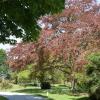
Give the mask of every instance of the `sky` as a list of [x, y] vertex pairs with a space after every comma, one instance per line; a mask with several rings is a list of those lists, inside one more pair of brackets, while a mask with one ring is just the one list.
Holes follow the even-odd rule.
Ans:
[[[4, 44], [0, 44], [0, 49], [3, 49], [8, 51], [8, 49], [9, 51], [11, 47], [14, 47], [8, 44], [2, 45]], [[19, 42], [22, 40], [18, 39], [16, 40]], [[98, 3], [100, 3], [100, 0], [97, 0]], [[11, 38], [12, 38], [12, 37], [11, 36]]]
[[3, 49], [9, 51], [12, 46], [9, 44], [4, 44], [6, 45], [0, 44], [0, 49]]
[[[0, 49], [5, 49], [3, 50], [9, 51], [10, 49], [11, 48], [15, 45], [6, 44], [2, 44], [2, 42], [0, 45]], [[20, 38], [16, 39], [18, 44], [19, 43], [21, 42], [21, 39]], [[10, 37], [11, 39], [14, 38], [15, 40], [15, 37]]]
[[100, 4], [100, 0], [96, 0], [99, 2]]

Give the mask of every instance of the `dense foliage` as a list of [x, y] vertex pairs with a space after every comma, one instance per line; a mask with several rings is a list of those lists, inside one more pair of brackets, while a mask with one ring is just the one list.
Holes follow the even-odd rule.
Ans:
[[61, 11], [64, 7], [64, 0], [56, 0], [58, 1], [54, 0], [13, 0], [15, 1], [11, 0], [0, 0], [0, 42], [7, 43], [7, 42], [10, 43], [15, 43], [15, 41], [16, 40], [8, 38], [11, 36], [14, 36], [18, 38], [22, 38], [25, 41], [29, 41], [29, 40], [31, 41], [37, 38], [39, 32], [39, 28], [37, 24], [37, 19], [41, 16], [45, 14], [53, 13], [56, 12]]
[[88, 82], [89, 86], [88, 84], [90, 90], [91, 100], [95, 100], [93, 99], [98, 100], [100, 99], [100, 52], [96, 52], [98, 53], [91, 53], [93, 54], [89, 55], [88, 60], [89, 62], [87, 66], [87, 74], [89, 78], [88, 77]]
[[8, 71], [8, 67], [6, 63], [7, 59], [7, 57], [6, 52], [2, 49], [0, 49], [0, 77], [3, 77], [1, 76], [7, 77]]

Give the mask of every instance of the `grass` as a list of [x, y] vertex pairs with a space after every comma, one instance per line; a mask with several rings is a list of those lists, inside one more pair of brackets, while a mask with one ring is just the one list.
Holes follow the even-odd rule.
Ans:
[[2, 96], [0, 96], [0, 100], [6, 100], [8, 99]]
[[[47, 99], [48, 100], [83, 100], [84, 97], [80, 96], [82, 97], [74, 96], [67, 95], [63, 94], [65, 95], [55, 94], [49, 94], [48, 97], [46, 96], [43, 97], [46, 97]], [[43, 96], [43, 94], [41, 95]], [[85, 98], [84, 100], [86, 100]], [[46, 95], [46, 94], [45, 93], [45, 95]]]
[[[84, 97], [87, 97], [82, 95], [80, 96], [66, 95], [70, 92], [69, 91], [68, 87], [64, 86], [55, 86], [53, 87], [51, 88], [53, 89], [48, 90], [49, 93], [47, 97], [47, 90], [42, 90], [38, 87], [28, 87], [21, 89], [13, 91], [15, 92], [24, 93], [31, 94], [37, 96], [41, 96], [45, 98], [47, 99], [45, 100], [86, 100], [86, 98]], [[60, 91], [63, 90], [65, 91]]]
[[[81, 96], [76, 95], [78, 96], [76, 96], [70, 95], [72, 94], [69, 95], [70, 92], [68, 87], [63, 85], [57, 85], [52, 87], [52, 89], [48, 90], [48, 96], [47, 94], [47, 90], [41, 90], [40, 87], [28, 86], [25, 87], [17, 85], [13, 85], [13, 88], [12, 89], [4, 90], [7, 91], [15, 92], [22, 93], [31, 94], [35, 96], [40, 96], [44, 98], [46, 98], [46, 100], [87, 100], [86, 96], [81, 95]], [[0, 100], [2, 100], [1, 98]]]

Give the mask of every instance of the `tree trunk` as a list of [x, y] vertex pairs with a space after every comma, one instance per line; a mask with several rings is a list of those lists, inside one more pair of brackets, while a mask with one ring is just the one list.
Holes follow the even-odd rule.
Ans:
[[72, 90], [71, 88], [72, 92], [75, 92], [75, 79], [73, 79], [71, 83], [71, 84]]
[[18, 84], [18, 76], [16, 76], [15, 79], [15, 84]]

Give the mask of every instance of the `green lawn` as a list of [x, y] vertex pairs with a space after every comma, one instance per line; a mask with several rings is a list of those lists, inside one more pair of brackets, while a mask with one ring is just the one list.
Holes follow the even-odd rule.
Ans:
[[[61, 85], [53, 86], [51, 87], [53, 88], [48, 91], [48, 97], [47, 95], [47, 91], [45, 90], [41, 90], [40, 87], [28, 86], [25, 87], [17, 85], [14, 85], [12, 89], [4, 90], [7, 91], [16, 92], [20, 93], [24, 93], [31, 94], [37, 96], [41, 96], [45, 98], [47, 99], [45, 100], [86, 100], [88, 99], [82, 97], [87, 97], [82, 95], [80, 96], [72, 96], [69, 91], [69, 88], [66, 86]], [[0, 100], [2, 100], [1, 98]]]
[[[87, 100], [87, 99], [83, 97], [88, 97], [83, 95], [79, 96], [72, 96], [69, 92], [69, 91], [68, 87], [64, 86], [57, 86], [51, 87], [53, 88], [48, 91], [48, 97], [47, 95], [47, 91], [46, 90], [42, 90], [38, 87], [34, 87], [31, 86], [27, 87], [26, 87], [18, 90], [18, 89], [13, 92], [25, 93], [34, 95], [39, 96], [41, 96], [47, 99], [48, 100]], [[63, 90], [65, 91], [62, 91]], [[71, 95], [68, 95], [69, 94]]]
[[54, 94], [49, 94], [48, 97], [45, 95], [47, 94], [43, 94], [40, 96], [47, 98], [47, 99], [48, 100], [88, 100], [87, 97], [83, 96], [74, 96], [66, 95]]
[[7, 100], [7, 98], [0, 96], [0, 100]]

